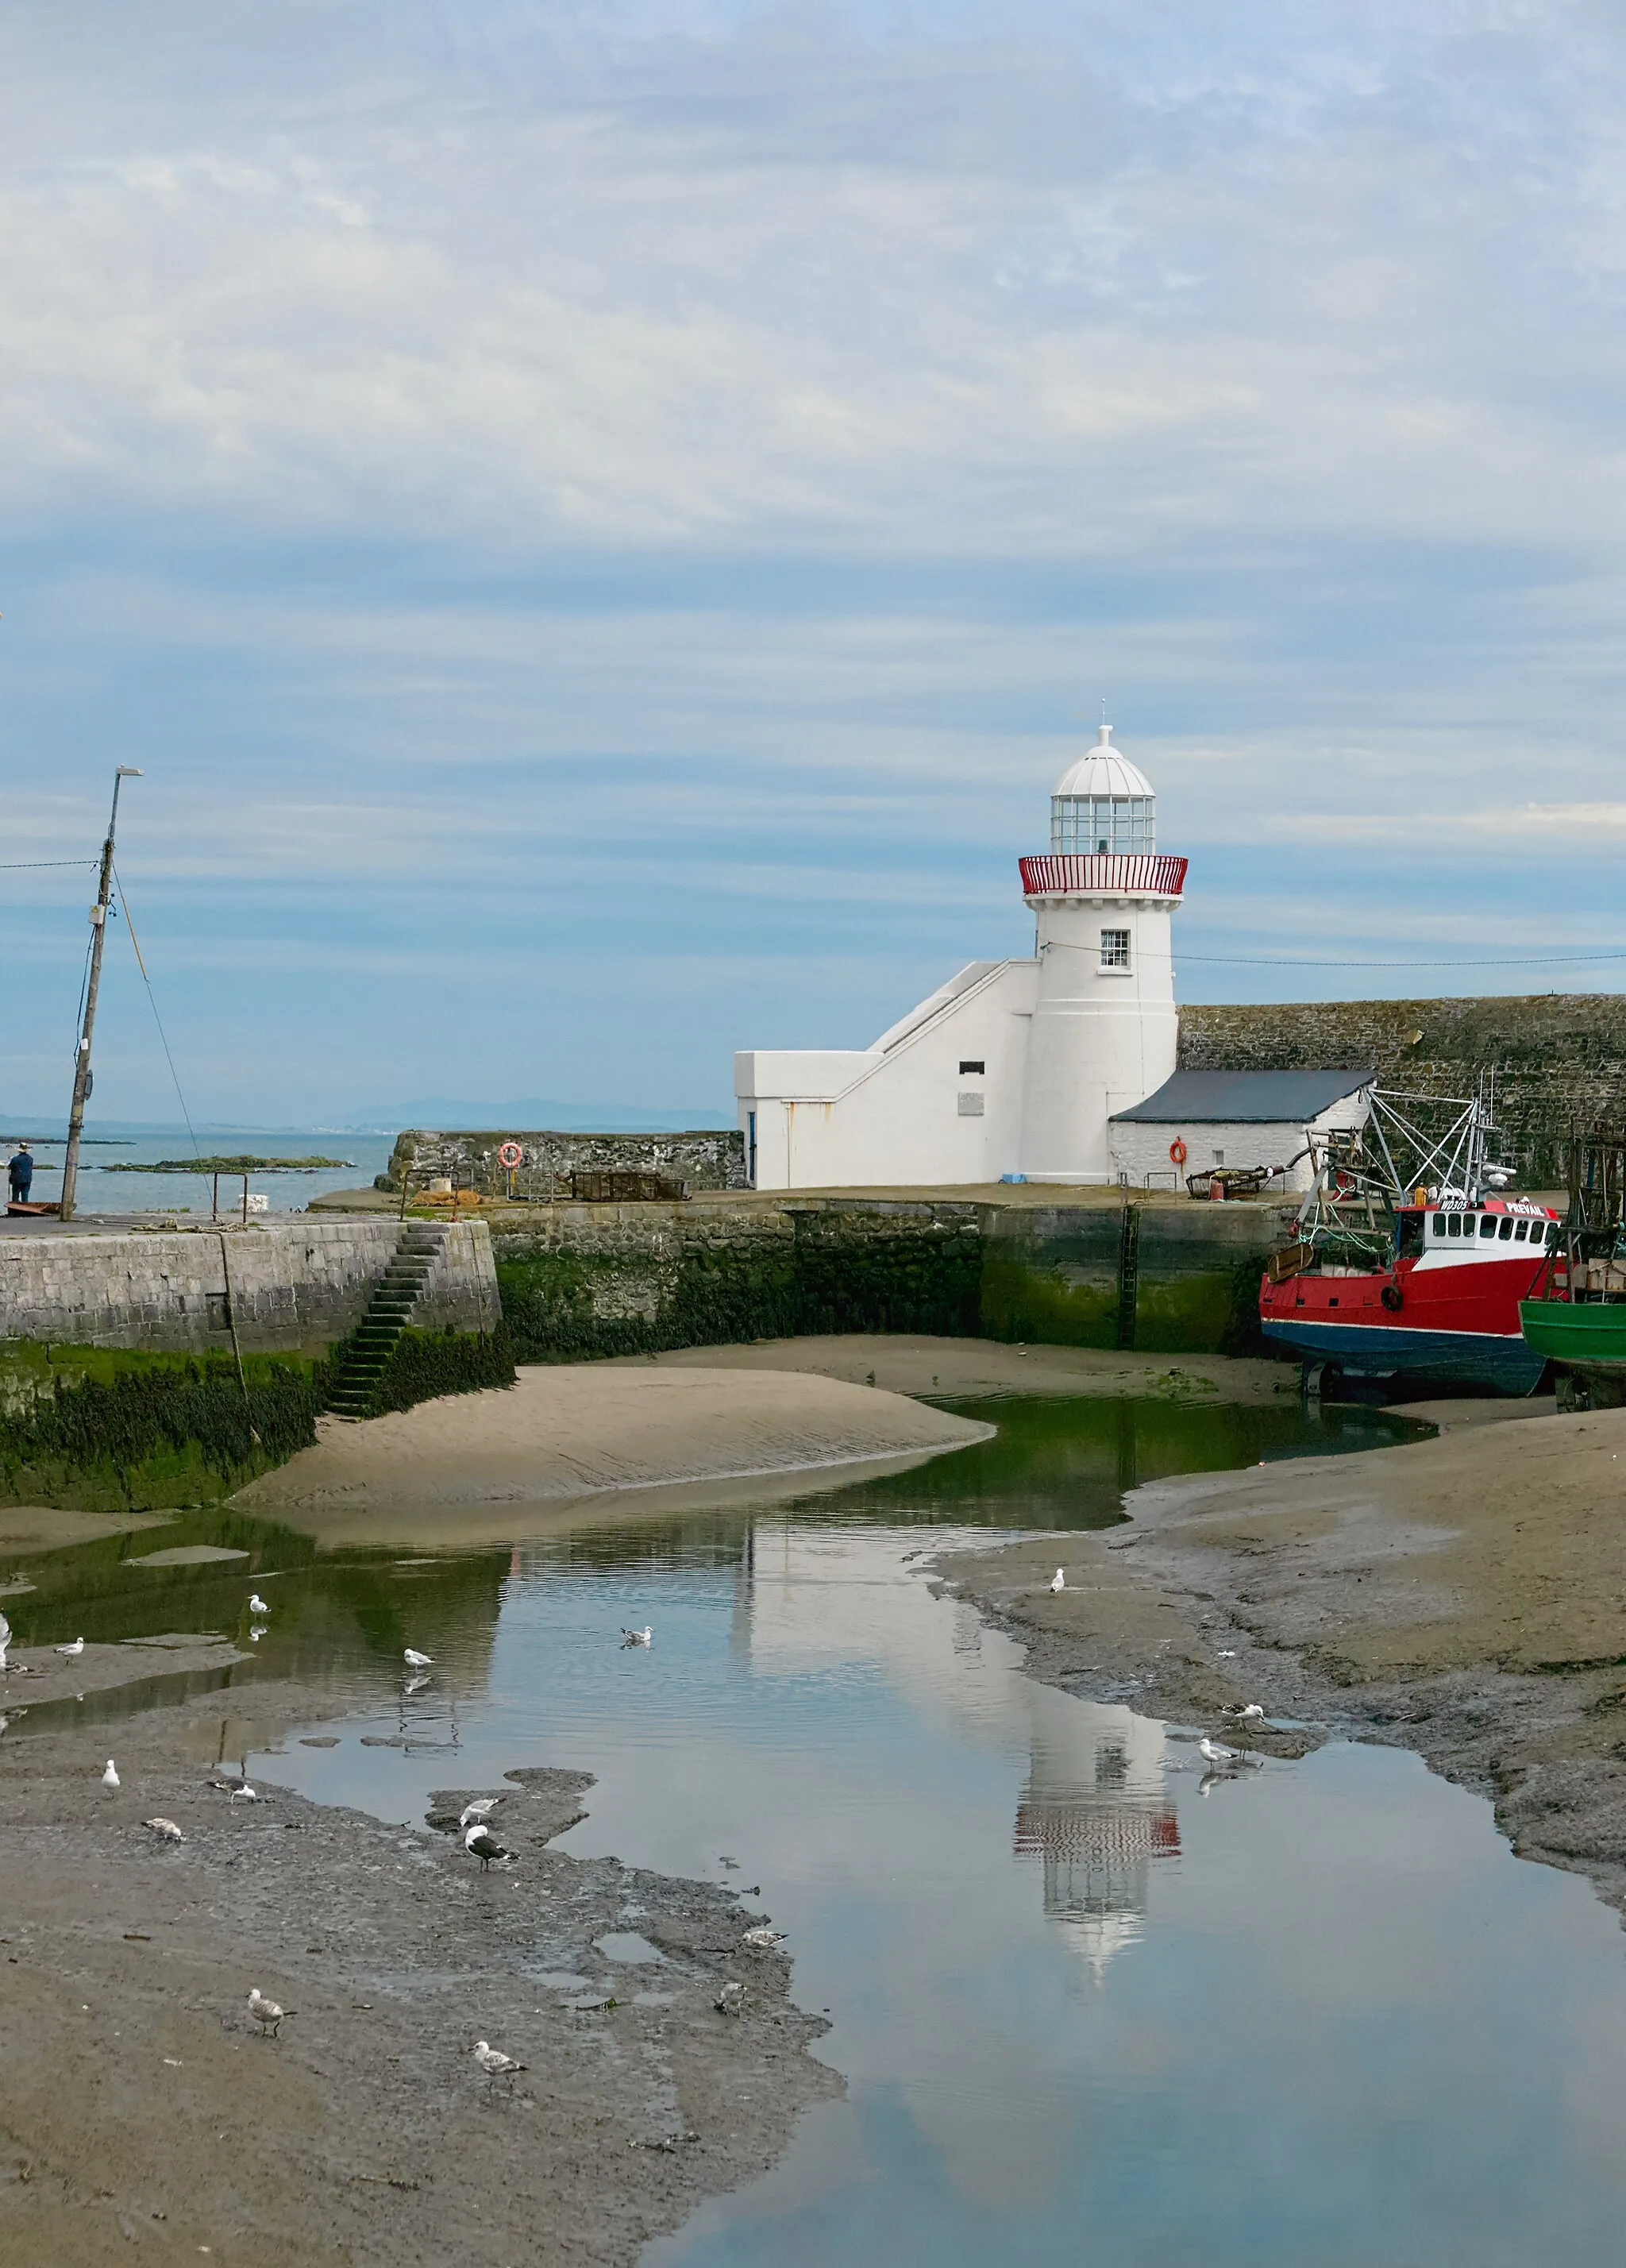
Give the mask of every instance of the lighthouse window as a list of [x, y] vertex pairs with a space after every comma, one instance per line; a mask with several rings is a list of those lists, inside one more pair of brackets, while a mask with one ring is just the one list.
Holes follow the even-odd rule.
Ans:
[[1100, 967], [1105, 969], [1129, 969], [1130, 933], [1127, 929], [1103, 929], [1100, 933]]
[[978, 1060], [960, 1060], [959, 1067], [960, 1076], [975, 1075], [981, 1076], [985, 1074], [985, 1062]]

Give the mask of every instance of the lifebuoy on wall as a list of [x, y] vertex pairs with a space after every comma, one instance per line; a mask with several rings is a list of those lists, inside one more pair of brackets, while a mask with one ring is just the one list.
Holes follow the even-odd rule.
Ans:
[[510, 1139], [501, 1145], [497, 1153], [499, 1163], [507, 1170], [514, 1170], [521, 1164], [523, 1156], [521, 1145]]
[[1183, 1167], [1187, 1160], [1188, 1153], [1187, 1146], [1182, 1138], [1176, 1137], [1169, 1146], [1169, 1156], [1175, 1167]]

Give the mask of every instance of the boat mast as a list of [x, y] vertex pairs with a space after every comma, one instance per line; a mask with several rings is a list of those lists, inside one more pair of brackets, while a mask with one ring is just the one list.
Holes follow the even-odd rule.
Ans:
[[109, 826], [101, 853], [98, 899], [90, 910], [92, 937], [82, 1027], [78, 1039], [60, 1204], [61, 1219], [72, 1218], [85, 1104], [92, 1091], [91, 1050], [99, 984], [107, 910], [110, 904], [117, 808], [122, 777], [143, 776], [138, 767], [116, 766]]

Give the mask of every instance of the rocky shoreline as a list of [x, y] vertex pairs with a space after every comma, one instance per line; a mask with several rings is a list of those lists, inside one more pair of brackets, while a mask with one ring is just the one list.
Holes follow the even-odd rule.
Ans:
[[[0, 1791], [9, 1830], [0, 1846], [0, 2050], [7, 2076], [0, 2132], [0, 2254], [17, 2260], [195, 2262], [201, 2253], [267, 2268], [343, 2262], [391, 2268], [504, 2268], [518, 2258], [629, 2264], [651, 2235], [679, 2227], [701, 2198], [750, 2179], [774, 2162], [804, 2106], [841, 2091], [840, 2078], [806, 2051], [828, 2027], [791, 2005], [784, 1954], [742, 1942], [768, 1918], [725, 1889], [553, 1851], [549, 1841], [579, 1815], [590, 1774], [522, 1771], [489, 1790], [512, 1861], [483, 1874], [447, 1828], [471, 1790], [439, 1791], [426, 1831], [307, 1801], [265, 1779], [252, 1803], [212, 1786], [224, 1697], [214, 1692], [130, 1719], [116, 1729], [120, 1789], [104, 1789], [82, 1733], [40, 1731], [0, 1748]], [[311, 1696], [290, 1685], [254, 1689], [255, 1724], [294, 1729], [321, 1712]], [[482, 2037], [527, 2066], [509, 2083], [485, 2080], [470, 2053]], [[260, 2037], [246, 2011], [252, 1985], [289, 2011], [276, 2039]], [[599, 1941], [635, 1931], [660, 1957], [631, 1968], [607, 1955]], [[167, 1841], [141, 1822], [170, 1818], [184, 1839]]]

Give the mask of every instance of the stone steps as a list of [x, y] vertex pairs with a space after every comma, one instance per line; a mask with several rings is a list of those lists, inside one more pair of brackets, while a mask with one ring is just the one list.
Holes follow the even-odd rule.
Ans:
[[331, 1414], [354, 1420], [364, 1416], [374, 1391], [415, 1309], [438, 1257], [446, 1230], [439, 1226], [416, 1224], [401, 1233], [395, 1254], [375, 1288], [350, 1343], [327, 1404]]

